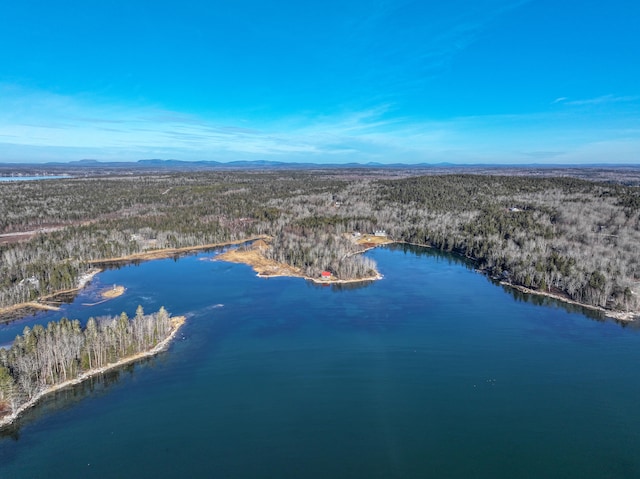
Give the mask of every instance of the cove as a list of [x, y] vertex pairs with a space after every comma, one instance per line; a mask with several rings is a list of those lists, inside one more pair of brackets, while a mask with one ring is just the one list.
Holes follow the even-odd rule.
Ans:
[[[211, 261], [216, 252], [143, 263], [105, 271], [60, 312], [42, 313], [0, 327], [0, 344], [6, 344], [26, 326], [67, 316], [85, 321], [91, 316], [133, 313], [139, 303], [149, 312], [164, 306], [173, 314], [188, 317], [179, 337], [164, 354], [52, 396], [22, 418], [0, 438], [0, 477], [23, 478], [54, 477], [447, 477], [451, 478], [630, 477], [640, 476], [640, 414], [635, 406], [640, 386], [635, 366], [640, 358], [640, 337], [636, 323], [620, 324], [583, 309], [544, 298], [526, 296], [492, 283], [462, 259], [425, 249], [396, 246], [368, 251], [385, 279], [365, 284], [323, 287], [295, 278], [258, 279], [248, 266]], [[113, 284], [125, 285], [127, 294], [90, 308], [98, 291]]]

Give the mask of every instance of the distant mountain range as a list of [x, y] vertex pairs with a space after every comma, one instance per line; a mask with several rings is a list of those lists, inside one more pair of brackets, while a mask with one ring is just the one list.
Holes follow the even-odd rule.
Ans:
[[542, 164], [538, 163], [518, 164], [458, 164], [449, 162], [431, 163], [385, 163], [375, 162], [359, 163], [355, 162], [347, 163], [325, 163], [287, 162], [263, 160], [250, 160], [223, 162], [215, 161], [188, 161], [172, 159], [144, 159], [136, 161], [123, 162], [113, 161], [102, 161], [91, 159], [73, 161], [64, 162], [30, 163], [0, 163], [0, 169], [15, 167], [26, 168], [76, 168], [99, 169], [122, 169], [189, 170], [228, 169], [338, 169], [361, 168], [390, 169], [482, 169], [486, 168], [497, 169], [523, 169], [532, 168], [536, 169], [579, 168], [625, 168], [638, 169], [640, 165], [603, 163], [579, 164]]
[[516, 164], [460, 164], [448, 162], [430, 163], [423, 162], [419, 163], [386, 163], [374, 162], [360, 163], [356, 162], [344, 163], [326, 163], [288, 162], [264, 160], [247, 160], [224, 162], [210, 160], [190, 161], [171, 159], [143, 159], [133, 162], [102, 161], [90, 159], [65, 162], [50, 162], [43, 165], [56, 166], [74, 166], [99, 167], [123, 167], [127, 168], [136, 167], [163, 168], [191, 169], [212, 168], [445, 168], [466, 167], [479, 168], [483, 167], [500, 168], [529, 167], [540, 168], [577, 168], [594, 167], [598, 168], [607, 167], [638, 167], [639, 165], [604, 163], [576, 164], [544, 164], [538, 163]]
[[416, 168], [439, 167], [448, 167], [463, 166], [450, 163], [442, 163], [432, 164], [428, 163], [412, 164], [395, 163], [391, 164], [375, 162], [361, 163], [354, 162], [348, 163], [335, 163], [331, 164], [299, 162], [287, 162], [263, 160], [247, 160], [224, 162], [203, 160], [199, 161], [189, 161], [170, 159], [144, 159], [133, 162], [107, 162], [88, 159], [76, 161], [64, 162], [52, 162], [44, 164], [51, 166], [74, 166], [98, 168], [103, 167], [115, 168], [120, 167], [128, 168], [137, 167], [177, 169], [242, 168], [285, 168], [289, 169], [306, 168]]

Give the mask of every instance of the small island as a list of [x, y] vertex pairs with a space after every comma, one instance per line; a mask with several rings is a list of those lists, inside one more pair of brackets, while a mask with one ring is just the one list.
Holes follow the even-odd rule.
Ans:
[[25, 327], [23, 334], [17, 337], [10, 349], [0, 349], [0, 428], [13, 423], [23, 412], [36, 404], [42, 397], [118, 367], [155, 355], [166, 349], [186, 319], [182, 316], [173, 317], [163, 308], [152, 314], [145, 314], [140, 305], [131, 320], [124, 311], [120, 316], [87, 320], [86, 326], [82, 328], [79, 321], [64, 318], [56, 322], [51, 322], [45, 327], [37, 325], [32, 328]]
[[[323, 284], [370, 281], [381, 277], [373, 259], [360, 253], [371, 247], [390, 242], [428, 247], [470, 259], [476, 268], [497, 283], [591, 308], [623, 321], [640, 318], [640, 278], [639, 265], [640, 168], [453, 168], [445, 167], [427, 171], [408, 168], [270, 169], [257, 171], [203, 170], [196, 175], [183, 169], [156, 171], [132, 165], [110, 171], [99, 168], [86, 178], [84, 172], [71, 180], [36, 183], [21, 182], [3, 185], [0, 201], [5, 207], [0, 235], [0, 321], [9, 321], [43, 309], [55, 309], [79, 290], [100, 268], [164, 258], [231, 245], [239, 247], [217, 258], [252, 265], [261, 277], [294, 276]], [[152, 187], [140, 190], [131, 188], [132, 174]], [[34, 187], [46, 201], [31, 201]], [[25, 173], [25, 168], [11, 167], [11, 174]], [[74, 193], [73, 205], [68, 204], [70, 188]], [[243, 245], [255, 242], [255, 252]]]
[[109, 299], [113, 299], [123, 295], [126, 290], [125, 286], [119, 285], [113, 285], [113, 287], [104, 290], [100, 293], [102, 298], [106, 300]]

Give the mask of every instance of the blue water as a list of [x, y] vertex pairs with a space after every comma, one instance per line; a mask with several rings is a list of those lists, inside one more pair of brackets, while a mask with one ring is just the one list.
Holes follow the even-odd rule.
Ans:
[[12, 176], [10, 177], [0, 176], [0, 182], [6, 182], [27, 181], [43, 180], [62, 179], [67, 179], [72, 177], [66, 175], [48, 175], [44, 176]]
[[[51, 397], [0, 439], [0, 478], [77, 477], [270, 477], [341, 478], [354, 477], [539, 478], [543, 477], [618, 478], [640, 477], [640, 413], [638, 409], [640, 338], [636, 325], [624, 326], [556, 302], [512, 294], [457, 259], [424, 250], [376, 249], [368, 253], [377, 262], [385, 279], [357, 288], [320, 287], [295, 278], [259, 279], [248, 266], [208, 261], [215, 253], [149, 262], [102, 273], [76, 300], [58, 313], [46, 313], [0, 327], [0, 343], [8, 341], [26, 325], [67, 316], [85, 320], [91, 315], [133, 313], [139, 303], [149, 312], [163, 305], [174, 314], [185, 314], [190, 318], [170, 350], [153, 359]], [[126, 295], [97, 306], [81, 306], [94, 301], [99, 290], [115, 283], [127, 286]]]

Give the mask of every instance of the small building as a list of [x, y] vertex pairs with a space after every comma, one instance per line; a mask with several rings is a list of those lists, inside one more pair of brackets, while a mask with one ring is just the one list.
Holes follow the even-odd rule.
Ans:
[[332, 276], [331, 272], [327, 271], [323, 271], [321, 272], [321, 276], [323, 279], [327, 279], [331, 277]]
[[385, 230], [375, 230], [374, 232], [374, 236], [379, 237], [386, 237], [387, 235]]

